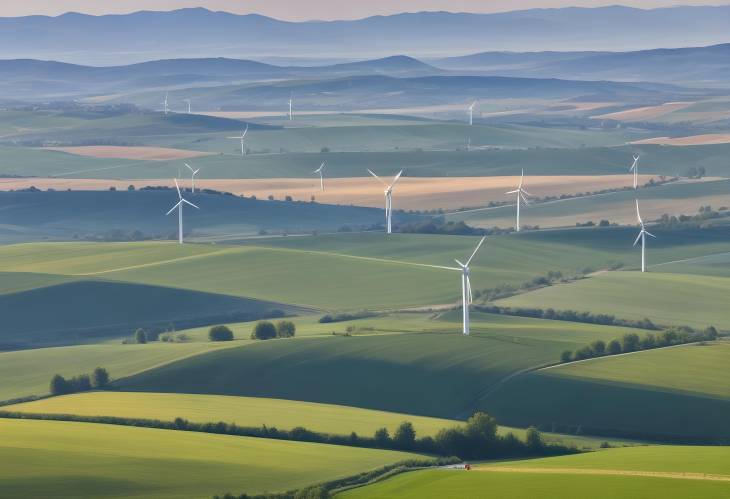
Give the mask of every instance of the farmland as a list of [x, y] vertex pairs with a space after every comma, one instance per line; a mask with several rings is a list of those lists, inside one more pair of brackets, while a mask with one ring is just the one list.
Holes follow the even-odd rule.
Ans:
[[216, 493], [282, 491], [348, 475], [412, 457], [405, 453], [253, 438], [92, 424], [49, 421], [24, 421], [2, 420], [0, 424], [0, 454], [5, 464], [0, 472], [0, 489], [5, 497], [24, 495], [39, 497], [52, 495], [59, 490], [74, 490], [74, 497], [122, 497], [195, 498]]

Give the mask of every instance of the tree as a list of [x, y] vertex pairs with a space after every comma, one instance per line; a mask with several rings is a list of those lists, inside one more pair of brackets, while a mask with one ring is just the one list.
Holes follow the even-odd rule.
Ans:
[[595, 340], [597, 341], [592, 342], [590, 346], [594, 356], [601, 356], [605, 355], [606, 351], [606, 345], [604, 341], [600, 340]]
[[210, 341], [231, 341], [234, 339], [234, 335], [232, 331], [227, 326], [223, 325], [218, 325], [210, 328], [208, 335]]
[[253, 333], [252, 331], [251, 339], [267, 340], [268, 339], [275, 338], [277, 334], [276, 328], [272, 322], [266, 321], [261, 321], [256, 324]]
[[566, 362], [570, 362], [572, 359], [572, 353], [570, 350], [566, 350], [562, 352], [561, 357], [561, 362], [566, 363]]
[[713, 326], [710, 326], [705, 329], [704, 334], [705, 338], [709, 340], [713, 340], [717, 339], [718, 335], [718, 333], [717, 329]]
[[145, 330], [140, 328], [135, 331], [135, 342], [139, 344], [146, 344], [147, 342], [147, 334]]
[[92, 374], [92, 383], [93, 387], [101, 389], [107, 386], [109, 382], [110, 378], [108, 371], [104, 368], [100, 367], [96, 367]]
[[390, 442], [390, 436], [387, 428], [383, 427], [375, 431], [374, 438], [377, 447], [383, 448], [388, 446]]
[[282, 338], [289, 338], [295, 336], [296, 328], [294, 323], [286, 320], [281, 321], [277, 322], [276, 327], [277, 337]]
[[87, 391], [92, 388], [91, 378], [86, 374], [81, 374], [83, 375], [76, 376], [70, 379], [68, 382], [70, 386], [70, 390], [73, 392]]
[[623, 336], [621, 341], [622, 345], [622, 352], [632, 352], [638, 350], [640, 346], [640, 339], [638, 335], [634, 333], [628, 333]]
[[495, 439], [497, 431], [497, 423], [495, 418], [484, 412], [477, 412], [467, 420], [466, 427], [466, 433], [469, 438], [483, 444], [487, 444], [492, 443]]
[[526, 441], [528, 448], [534, 451], [537, 451], [543, 448], [545, 445], [541, 434], [537, 428], [531, 426], [527, 429], [526, 434]]
[[52, 377], [50, 384], [50, 391], [52, 395], [60, 395], [67, 394], [71, 392], [71, 388], [67, 380], [62, 376], [57, 374]]
[[398, 448], [408, 450], [414, 448], [416, 434], [415, 430], [411, 422], [405, 421], [399, 425], [394, 434], [393, 441]]
[[622, 349], [621, 344], [619, 341], [614, 339], [609, 342], [607, 346], [607, 350], [609, 355], [614, 355], [622, 353]]

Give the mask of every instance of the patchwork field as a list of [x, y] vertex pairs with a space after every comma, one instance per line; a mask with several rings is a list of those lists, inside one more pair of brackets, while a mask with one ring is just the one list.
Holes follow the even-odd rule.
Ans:
[[197, 498], [226, 493], [261, 493], [267, 491], [283, 491], [353, 474], [412, 457], [406, 453], [307, 443], [176, 431], [69, 422], [0, 420], [0, 455], [4, 464], [0, 472], [0, 495], [7, 497], [53, 497], [60, 491], [72, 491], [77, 498], [121, 497]]
[[650, 121], [668, 114], [691, 106], [695, 102], [668, 102], [660, 105], [640, 107], [617, 112], [593, 116], [594, 119], [609, 119], [623, 121]]
[[659, 137], [634, 141], [633, 144], [657, 144], [677, 146], [703, 145], [714, 144], [721, 144], [730, 142], [730, 134], [702, 134], [700, 135], [682, 137]]
[[591, 489], [591, 497], [599, 498], [630, 497], [634, 499], [651, 499], [658, 496], [672, 498], [701, 497], [711, 499], [725, 497], [730, 490], [730, 471], [727, 448], [662, 446], [613, 449], [581, 455], [474, 465], [470, 472], [449, 469], [418, 471], [403, 474], [376, 484], [342, 493], [342, 497], [352, 498], [379, 497], [385, 498], [460, 497], [486, 498], [495, 496], [513, 499], [523, 499], [537, 497], [553, 499], [578, 498], [584, 497], [584, 490]]
[[48, 147], [47, 150], [57, 151], [80, 156], [84, 156], [96, 158], [111, 158], [135, 160], [160, 161], [188, 159], [208, 155], [208, 152], [204, 152], [158, 147], [126, 146], [77, 146], [73, 147]]

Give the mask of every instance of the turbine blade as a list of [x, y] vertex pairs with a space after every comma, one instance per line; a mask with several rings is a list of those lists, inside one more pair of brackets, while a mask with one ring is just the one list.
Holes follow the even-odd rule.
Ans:
[[643, 231], [646, 232], [644, 233], [654, 238], [656, 238], [656, 236], [651, 233], [647, 231]]
[[518, 188], [521, 189], [523, 184], [524, 174], [524, 169], [522, 169], [521, 174], [521, 176], [519, 186]]
[[638, 221], [642, 226], [643, 228], [643, 222], [641, 216], [640, 216], [638, 199], [634, 201], [636, 201], [636, 209]]
[[195, 169], [194, 171], [193, 169], [189, 164], [185, 163], [184, 163], [187, 168], [192, 172], [195, 173]]
[[401, 170], [395, 177], [393, 181], [389, 187], [391, 188], [397, 183], [403, 172], [403, 170]]
[[527, 204], [528, 206], [529, 202], [526, 196], [521, 192], [520, 191], [520, 196], [526, 206]]
[[196, 208], [197, 209], [201, 209], [198, 206], [190, 202], [183, 198], [182, 200], [181, 198], [181, 203], [183, 202], [187, 204]]
[[472, 254], [466, 263], [466, 266], [468, 266], [480, 248], [484, 242], [486, 238], [486, 236], [483, 236]]
[[473, 303], [473, 298], [470, 280], [470, 278], [467, 274], [466, 281], [468, 297], [468, 302], [469, 304]]
[[643, 229], [642, 230], [638, 235], [636, 239], [633, 244], [633, 246], [637, 246], [636, 245], [639, 241], [641, 237], [644, 232]]
[[168, 215], [174, 211], [182, 202], [183, 201], [180, 201], [174, 205], [166, 214], [167, 215]]
[[[463, 268], [464, 266], [465, 268], [465, 265], [457, 259], [454, 259], [455, 262]], [[461, 270], [460, 268], [459, 270]]]
[[372, 176], [385, 185], [387, 186], [389, 185], [385, 182], [373, 172], [369, 169], [366, 170], [372, 175]]
[[177, 179], [174, 179], [175, 184], [179, 198], [182, 199], [182, 197], [181, 193]]
[[519, 192], [519, 190], [512, 190], [514, 191], [509, 191], [505, 193], [507, 194], [513, 194]]
[[248, 131], [248, 125], [246, 125], [246, 127], [241, 137], [241, 139], [245, 138], [246, 135]]

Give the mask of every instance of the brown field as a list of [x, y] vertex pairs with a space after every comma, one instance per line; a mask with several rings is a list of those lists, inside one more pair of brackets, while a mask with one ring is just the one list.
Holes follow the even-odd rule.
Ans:
[[[318, 202], [325, 203], [380, 207], [384, 204], [383, 195], [383, 186], [371, 177], [325, 179], [325, 191], [320, 191], [318, 177], [309, 179], [220, 179], [214, 180], [196, 179], [196, 187], [226, 191], [264, 199], [271, 195], [280, 200], [290, 195], [294, 200], [310, 201], [313, 195]], [[519, 177], [504, 176], [500, 177], [403, 177], [395, 188], [394, 205], [396, 209], [421, 210], [442, 208], [447, 210], [485, 205], [491, 201], [504, 201], [512, 199], [505, 192], [514, 189], [519, 181]], [[632, 181], [630, 175], [608, 175], [604, 176], [544, 176], [526, 177], [524, 185], [528, 192], [539, 197], [576, 193], [629, 186]], [[0, 179], [0, 190], [16, 190], [34, 186], [40, 189], [105, 190], [113, 186], [121, 191], [131, 184], [138, 188], [150, 185], [157, 186], [174, 186], [171, 179], [120, 180], [41, 178]], [[641, 175], [641, 183], [648, 181], [653, 176]], [[188, 187], [189, 179], [182, 183]]]
[[656, 144], [678, 146], [706, 145], [730, 143], [730, 134], [701, 134], [703, 135], [698, 135], [682, 137], [676, 137], [672, 138], [668, 137], [659, 137], [641, 140], [632, 142], [632, 144]]
[[160, 147], [154, 147], [112, 146], [76, 146], [74, 147], [49, 147], [44, 149], [63, 152], [76, 155], [100, 158], [108, 158], [138, 160], [160, 161], [186, 159], [209, 155], [213, 153]]
[[600, 115], [592, 116], [591, 119], [610, 119], [624, 121], [642, 121], [654, 119], [670, 113], [676, 111], [686, 108], [695, 103], [693, 102], [670, 102], [661, 105], [642, 107], [611, 113]]

